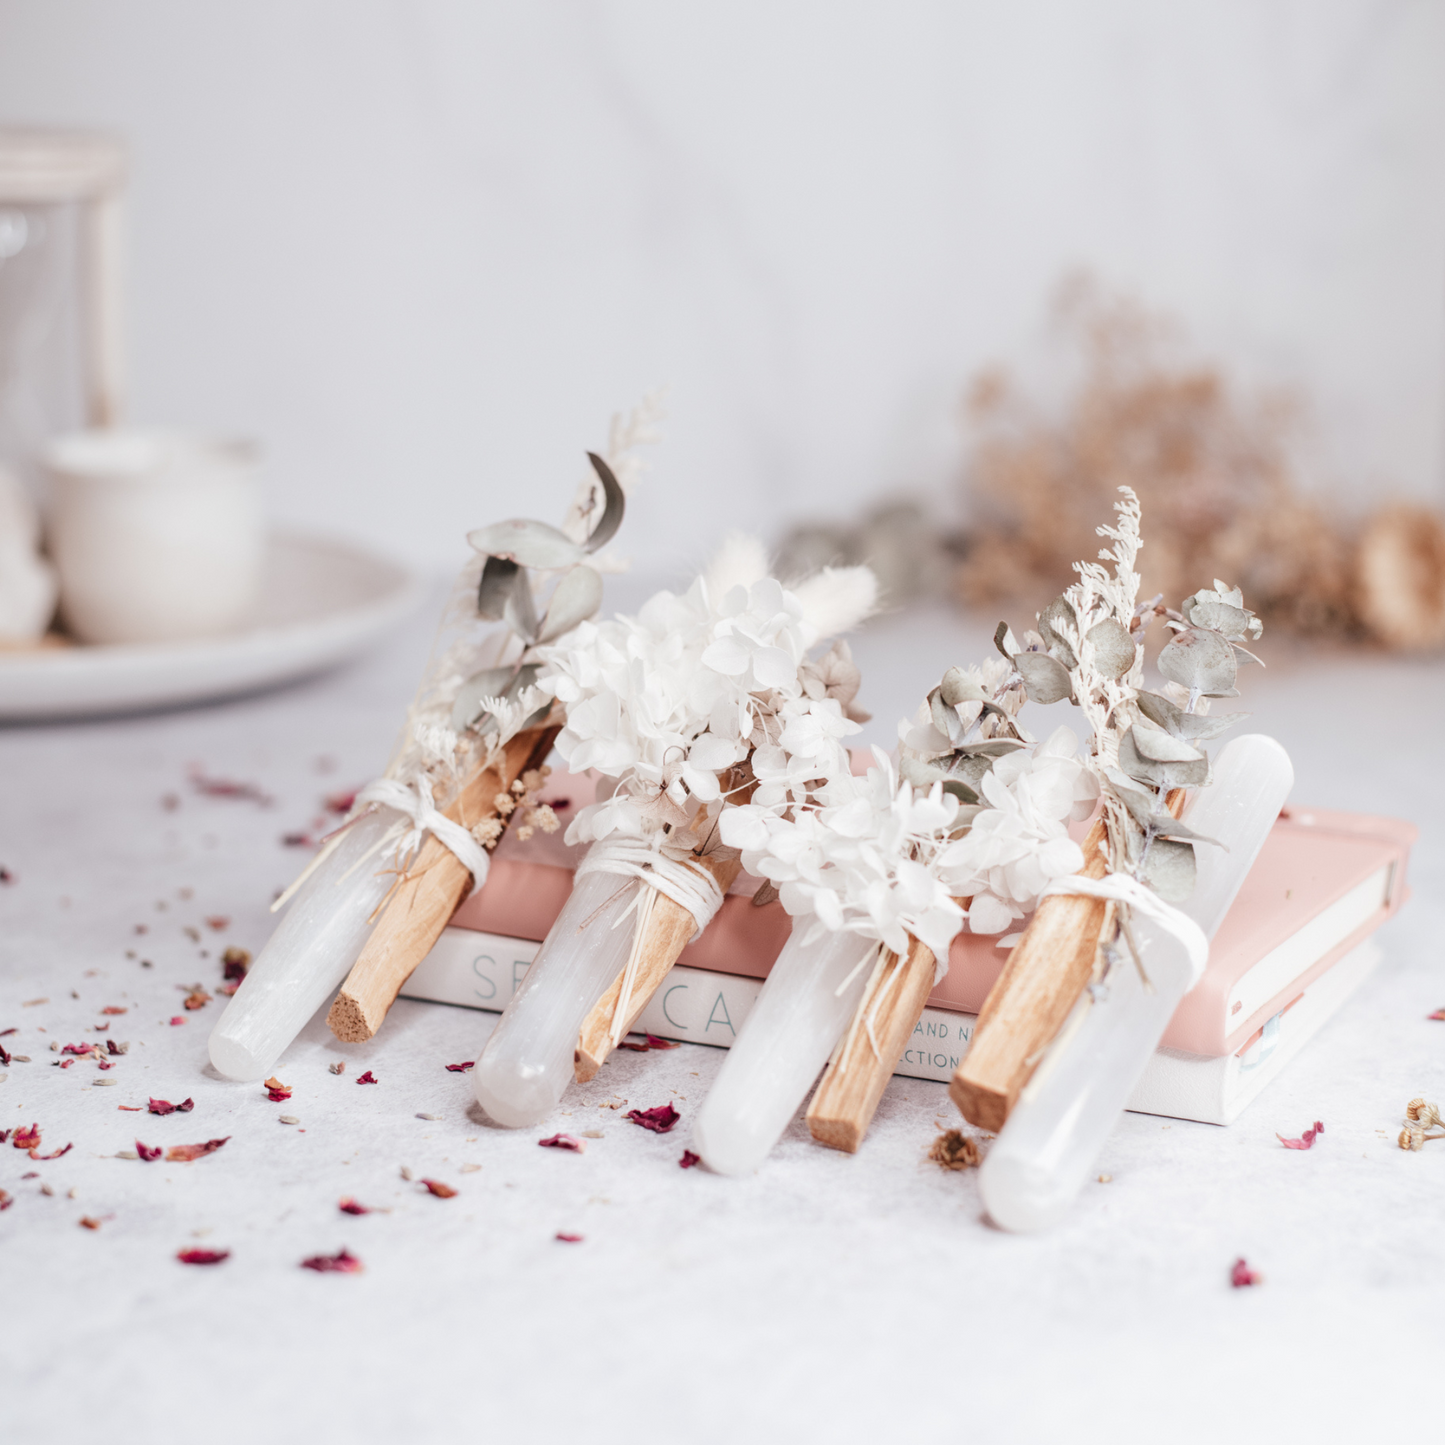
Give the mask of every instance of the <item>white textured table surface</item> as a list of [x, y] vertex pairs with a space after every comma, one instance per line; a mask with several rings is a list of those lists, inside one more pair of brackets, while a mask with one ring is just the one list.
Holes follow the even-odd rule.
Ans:
[[[1399, 814], [1421, 823], [1410, 905], [1381, 935], [1387, 963], [1346, 1010], [1230, 1129], [1125, 1115], [1100, 1164], [1114, 1182], [1090, 1186], [1066, 1226], [1047, 1238], [1008, 1237], [981, 1221], [975, 1174], [942, 1172], [923, 1157], [939, 1125], [957, 1122], [942, 1085], [895, 1079], [862, 1153], [848, 1158], [812, 1145], [798, 1121], [760, 1174], [741, 1182], [678, 1167], [690, 1119], [723, 1055], [701, 1047], [619, 1057], [544, 1130], [499, 1131], [472, 1107], [469, 1079], [443, 1065], [476, 1057], [492, 1016], [403, 1001], [371, 1045], [338, 1046], [318, 1015], [277, 1071], [295, 1093], [286, 1105], [209, 1072], [204, 1041], [223, 1000], [186, 1012], [185, 985], [220, 983], [219, 951], [265, 940], [270, 898], [307, 856], [279, 840], [312, 824], [322, 795], [378, 770], [416, 677], [429, 628], [421, 622], [370, 661], [304, 686], [228, 705], [145, 718], [0, 731], [0, 984], [0, 1043], [18, 1055], [0, 1086], [0, 1129], [38, 1122], [50, 1162], [0, 1146], [0, 1185], [14, 1200], [0, 1216], [0, 1436], [19, 1445], [93, 1432], [121, 1441], [951, 1439], [1329, 1439], [1439, 1431], [1445, 1312], [1445, 1143], [1406, 1155], [1393, 1142], [1405, 1101], [1445, 1095], [1445, 1025], [1425, 1018], [1444, 1003], [1445, 665], [1344, 654], [1285, 656], [1244, 680], [1254, 723], [1291, 748], [1301, 802]], [[887, 724], [950, 663], [982, 656], [989, 630], [940, 613], [879, 623], [858, 642], [868, 704]], [[224, 1149], [188, 1165], [120, 1160], [116, 1151], [227, 1137]], [[61, 1070], [49, 1045], [109, 1038], [131, 1043], [109, 1073], [87, 1060]], [[275, 805], [198, 795], [186, 782], [189, 767], [261, 785]], [[683, 1122], [660, 1138], [632, 1126], [608, 1102], [676, 1102]], [[358, 1276], [314, 1274], [298, 1262], [346, 1246], [366, 1264]], [[601, 1131], [581, 1156], [536, 1147], [556, 1128]], [[189, 1115], [121, 1112], [151, 1096], [196, 1100]], [[1262, 1288], [1231, 1290], [1227, 1271], [1239, 1254], [1266, 1275]], [[181, 1266], [175, 1252], [190, 1245], [232, 1251], [213, 1269]], [[1327, 1130], [1311, 1153], [1278, 1146], [1318, 1117]], [[444, 1200], [401, 1178], [402, 1166], [458, 1188]], [[388, 1213], [341, 1214], [344, 1194]]]

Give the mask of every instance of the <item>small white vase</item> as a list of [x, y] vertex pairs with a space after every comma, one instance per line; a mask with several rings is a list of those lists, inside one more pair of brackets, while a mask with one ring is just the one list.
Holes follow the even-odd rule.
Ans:
[[255, 449], [249, 442], [167, 431], [104, 430], [79, 433], [53, 441], [43, 456], [51, 487], [49, 548], [60, 576], [61, 615], [70, 633], [87, 643], [145, 643], [204, 637], [236, 629], [250, 618], [258, 595], [264, 543]]

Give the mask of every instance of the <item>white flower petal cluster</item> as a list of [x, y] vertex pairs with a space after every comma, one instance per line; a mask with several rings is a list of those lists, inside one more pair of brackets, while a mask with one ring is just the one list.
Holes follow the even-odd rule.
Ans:
[[1080, 871], [1085, 862], [1081, 848], [1067, 835], [1067, 821], [1087, 818], [1098, 796], [1098, 782], [1078, 753], [1078, 739], [1070, 729], [1064, 725], [1035, 749], [1021, 749], [1000, 758], [981, 780], [982, 807], [967, 834], [944, 850], [938, 864], [955, 896], [970, 896], [969, 927], [976, 934], [997, 934], [1033, 909], [1050, 881]]
[[965, 917], [936, 868], [936, 858], [958, 824], [959, 802], [936, 785], [928, 794], [916, 794], [908, 782], [899, 783], [891, 759], [875, 747], [875, 765], [864, 778], [841, 772], [816, 791], [816, 806], [794, 808], [792, 818], [759, 802], [727, 810], [720, 823], [723, 841], [742, 850], [745, 869], [774, 882], [786, 911], [796, 917], [813, 916], [816, 930], [847, 930], [880, 940], [897, 953], [906, 951], [910, 934], [922, 940], [942, 962]]
[[565, 705], [568, 720], [556, 746], [573, 771], [593, 769], [616, 782], [610, 796], [580, 811], [567, 832], [567, 842], [592, 841], [615, 833], [636, 837], [663, 825], [695, 826], [699, 804], [712, 816], [724, 802], [722, 775], [756, 750], [755, 767], [769, 799], [782, 802], [797, 796], [803, 781], [848, 768], [841, 738], [856, 730], [835, 698], [806, 696], [802, 671], [806, 650], [815, 637], [797, 597], [769, 576], [714, 594], [702, 577], [682, 596], [660, 591], [634, 616], [582, 624], [557, 646], [540, 651], [545, 664], [536, 686]]

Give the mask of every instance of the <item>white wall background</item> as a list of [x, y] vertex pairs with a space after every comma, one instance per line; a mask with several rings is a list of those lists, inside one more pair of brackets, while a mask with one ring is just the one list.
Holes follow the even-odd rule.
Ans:
[[274, 511], [291, 521], [347, 531], [424, 561], [455, 560], [463, 530], [505, 514], [558, 515], [610, 415], [657, 381], [671, 384], [669, 435], [624, 538], [646, 570], [703, 554], [720, 527], [744, 517], [774, 533], [797, 514], [853, 507], [886, 486], [945, 491], [963, 455], [956, 402], [977, 366], [1026, 348], [1059, 273], [1081, 263], [1181, 316], [1200, 342], [1253, 378], [1302, 387], [1317, 404], [1319, 485], [1440, 497], [1445, 458], [1445, 5], [1428, 0], [1100, 0], [985, 4], [919, 0], [485, 4], [443, 0], [0, 0], [0, 122], [100, 126], [123, 133], [135, 150], [129, 297], [135, 417], [245, 427], [267, 441]]

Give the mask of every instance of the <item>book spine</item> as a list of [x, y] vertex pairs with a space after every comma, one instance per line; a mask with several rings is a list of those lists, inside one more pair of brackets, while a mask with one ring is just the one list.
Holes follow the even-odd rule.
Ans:
[[[516, 992], [541, 944], [458, 928], [448, 928], [402, 989], [402, 997], [501, 1012]], [[675, 965], [635, 1023], [633, 1030], [672, 1040], [730, 1048], [762, 989], [762, 980]], [[928, 1008], [894, 1068], [894, 1074], [946, 1082], [958, 1066], [972, 1036], [975, 1016]]]

